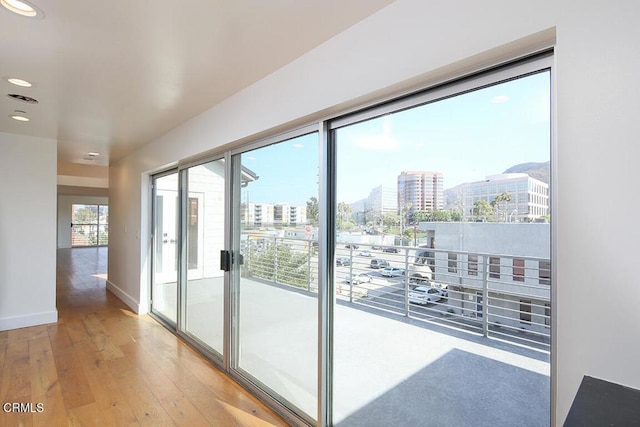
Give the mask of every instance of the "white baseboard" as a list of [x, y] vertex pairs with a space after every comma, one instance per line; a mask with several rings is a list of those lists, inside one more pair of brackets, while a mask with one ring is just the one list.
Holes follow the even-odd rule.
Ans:
[[148, 313], [148, 304], [146, 303], [141, 304], [141, 303], [117, 286], [108, 280], [106, 280], [106, 289], [112, 293], [121, 300], [136, 313], [140, 315]]
[[57, 310], [48, 312], [28, 314], [28, 315], [0, 318], [0, 331], [3, 331], [47, 324], [57, 323], [58, 319], [58, 314]]

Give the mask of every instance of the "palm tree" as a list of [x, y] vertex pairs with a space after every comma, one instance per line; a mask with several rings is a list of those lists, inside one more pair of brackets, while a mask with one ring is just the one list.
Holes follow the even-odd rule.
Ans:
[[495, 212], [499, 219], [500, 219], [504, 213], [504, 220], [506, 221], [506, 204], [512, 200], [511, 194], [504, 192], [495, 197], [495, 199], [491, 202], [491, 206], [495, 209]]

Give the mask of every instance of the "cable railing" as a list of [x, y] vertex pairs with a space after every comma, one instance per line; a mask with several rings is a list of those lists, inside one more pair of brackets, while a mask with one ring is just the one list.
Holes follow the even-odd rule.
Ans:
[[71, 242], [72, 246], [102, 246], [108, 244], [108, 225], [102, 224], [79, 224], [73, 223], [71, 229]]
[[[336, 247], [334, 286], [336, 295], [339, 300], [427, 322], [458, 328], [493, 338], [546, 351], [550, 348], [551, 305], [550, 300], [550, 259], [524, 256], [456, 251], [419, 247], [366, 245], [343, 243]], [[314, 241], [261, 236], [250, 237], [243, 241], [243, 276], [297, 288], [316, 293], [318, 286], [318, 260], [317, 245]]]

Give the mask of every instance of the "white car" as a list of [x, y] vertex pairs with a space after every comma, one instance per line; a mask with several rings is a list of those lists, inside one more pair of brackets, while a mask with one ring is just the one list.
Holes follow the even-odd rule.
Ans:
[[356, 285], [363, 283], [368, 283], [372, 281], [372, 277], [365, 273], [355, 273], [357, 274], [353, 274], [353, 276], [349, 276], [345, 279], [347, 283], [351, 283], [352, 279], [353, 280], [353, 284]]
[[366, 250], [359, 252], [359, 256], [368, 257], [372, 257], [373, 255], [370, 251]]
[[381, 271], [381, 275], [387, 277], [395, 277], [402, 276], [405, 274], [405, 270], [395, 267], [386, 267]]
[[418, 286], [409, 292], [409, 302], [419, 304], [426, 304], [430, 302], [436, 302], [447, 296], [446, 290], [430, 287], [422, 286]]

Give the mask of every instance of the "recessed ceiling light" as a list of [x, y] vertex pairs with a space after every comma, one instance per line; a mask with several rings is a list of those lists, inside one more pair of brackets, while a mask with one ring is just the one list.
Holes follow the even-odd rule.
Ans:
[[19, 110], [15, 110], [13, 114], [9, 116], [12, 118], [12, 119], [23, 122], [27, 122], [31, 120], [26, 116], [26, 112]]
[[88, 154], [87, 152], [88, 156], [93, 157], [99, 156], [101, 154], [97, 152], [88, 152]]
[[10, 11], [25, 17], [36, 18], [40, 19], [44, 18], [44, 13], [37, 7], [28, 1], [26, 0], [0, 0], [0, 4]]
[[28, 81], [22, 79], [9, 77], [5, 79], [10, 83], [21, 87], [31, 87], [34, 85]]

